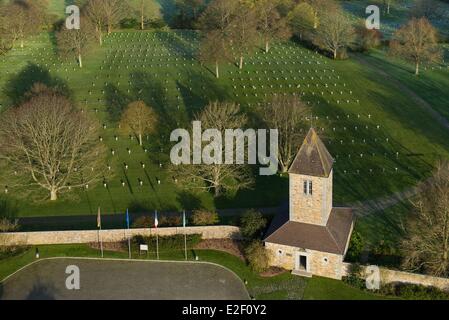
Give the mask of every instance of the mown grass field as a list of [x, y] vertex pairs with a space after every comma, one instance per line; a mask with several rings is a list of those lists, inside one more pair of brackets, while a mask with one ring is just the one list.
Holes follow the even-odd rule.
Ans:
[[[84, 58], [84, 66], [81, 70], [73, 60], [63, 61], [58, 57], [53, 34], [42, 34], [28, 41], [24, 49], [16, 49], [0, 58], [0, 110], [17, 103], [34, 82], [63, 85], [78, 106], [97, 119], [102, 129], [98, 142], [106, 145], [108, 152], [106, 167], [110, 165], [111, 169], [105, 177], [107, 188], [100, 182], [85, 189], [63, 195], [56, 203], [45, 200], [46, 193], [39, 195], [38, 200], [17, 201], [20, 216], [95, 214], [99, 205], [105, 213], [123, 213], [128, 207], [133, 212], [142, 211], [194, 209], [200, 207], [213, 208], [261, 207], [278, 205], [288, 197], [288, 178], [279, 176], [257, 177], [254, 189], [225, 195], [215, 200], [209, 193], [195, 193], [182, 187], [168, 171], [170, 146], [169, 135], [174, 128], [191, 126], [190, 119], [210, 101], [222, 100], [239, 102], [245, 110], [256, 113], [260, 104], [273, 98], [275, 94], [297, 94], [311, 106], [311, 115], [303, 120], [315, 126], [335, 159], [334, 198], [336, 204], [343, 205], [387, 195], [404, 189], [429, 176], [435, 162], [442, 157], [448, 157], [449, 144], [448, 133], [424, 110], [409, 97], [361, 64], [353, 60], [333, 61], [294, 42], [276, 43], [267, 55], [259, 48], [246, 56], [244, 69], [240, 72], [233, 61], [221, 66], [221, 79], [215, 79], [210, 66], [202, 66], [196, 59], [200, 35], [193, 31], [118, 31], [107, 37], [103, 47], [94, 46]], [[123, 109], [128, 103], [140, 99], [155, 109], [160, 117], [157, 133], [146, 137], [143, 147], [119, 130], [117, 122]], [[446, 64], [440, 69], [426, 71], [423, 77], [416, 79], [395, 63], [402, 81], [420, 88], [423, 97], [437, 101], [436, 108], [443, 109], [449, 95], [443, 89], [449, 74]], [[9, 189], [8, 200], [20, 199], [21, 189]], [[0, 185], [8, 185], [8, 181], [0, 179]], [[59, 6], [52, 2], [53, 10], [58, 11]], [[381, 52], [380, 58], [385, 65], [385, 56]]]
[[[355, 22], [363, 23], [368, 16], [365, 9], [370, 5], [377, 5], [380, 10], [380, 18], [381, 28], [380, 30], [386, 39], [389, 39], [396, 30], [410, 19], [410, 13], [416, 1], [417, 0], [409, 0], [391, 1], [390, 12], [388, 15], [386, 8], [385, 1], [381, 0], [364, 0], [352, 1], [348, 1], [342, 1], [343, 6], [352, 20]], [[437, 15], [431, 19], [431, 23], [438, 29], [441, 35], [446, 37], [449, 36], [449, 23], [448, 19], [449, 15], [449, 4], [441, 1], [440, 0]]]
[[[383, 299], [384, 297], [359, 290], [351, 287], [345, 284], [340, 281], [318, 277], [308, 278], [293, 276], [289, 273], [285, 273], [274, 277], [262, 277], [254, 273], [243, 261], [236, 257], [227, 253], [210, 250], [196, 250], [194, 251], [189, 251], [189, 260], [193, 259], [194, 255], [198, 255], [201, 261], [206, 261], [215, 263], [225, 266], [237, 274], [243, 281], [247, 281], [247, 289], [250, 295], [260, 300], [267, 299], [312, 299], [333, 300], [337, 299], [348, 300]], [[40, 258], [61, 257], [83, 257], [100, 258], [100, 254], [98, 250], [93, 249], [86, 245], [53, 245], [49, 246], [39, 246]], [[28, 248], [27, 250], [18, 255], [7, 258], [0, 259], [0, 291], [1, 289], [1, 281], [12, 273], [32, 262], [35, 261], [35, 248]], [[179, 251], [162, 252], [160, 258], [163, 260], [184, 260], [184, 253]], [[128, 254], [124, 252], [117, 252], [105, 251], [105, 258], [113, 258], [124, 259], [128, 258]], [[134, 259], [144, 259], [144, 256], [133, 256]]]
[[[198, 63], [195, 58], [198, 42], [198, 34], [189, 31], [167, 32], [134, 32], [117, 32], [108, 37], [102, 48], [95, 47], [84, 60], [84, 68], [78, 68], [75, 61], [61, 61], [56, 54], [51, 35], [43, 34], [29, 42], [24, 50], [16, 49], [0, 61], [2, 95], [0, 102], [5, 106], [15, 104], [34, 82], [57, 83], [66, 86], [79, 106], [95, 117], [104, 128], [101, 135], [109, 151], [108, 164], [112, 166], [106, 190], [101, 184], [51, 203], [44, 201], [22, 203], [20, 207], [20, 215], [91, 214], [100, 206], [107, 212], [122, 212], [128, 207], [137, 210], [177, 210], [187, 207], [244, 207], [277, 205], [287, 197], [287, 178], [277, 176], [258, 179], [255, 189], [223, 197], [214, 201], [211, 195], [186, 193], [167, 172], [170, 129], [189, 126], [189, 119], [211, 100], [226, 100], [239, 102], [248, 110], [255, 110], [261, 102], [271, 99], [274, 94], [295, 93], [312, 105], [313, 124], [319, 131], [336, 160], [335, 195], [336, 202], [343, 204], [385, 195], [402, 189], [429, 175], [433, 164], [439, 157], [447, 155], [448, 143], [446, 132], [433, 123], [433, 119], [409, 99], [354, 61], [332, 61], [293, 42], [276, 44], [268, 55], [259, 50], [247, 56], [245, 70], [239, 71], [232, 62], [222, 67], [222, 77], [218, 81], [209, 70]], [[161, 119], [157, 135], [148, 136], [143, 148], [118, 130], [117, 122], [124, 105], [140, 98], [157, 110]], [[138, 178], [144, 181], [144, 187], [138, 186]], [[126, 187], [121, 187], [121, 181], [126, 182]], [[21, 191], [12, 189], [12, 195]], [[128, 170], [123, 169], [126, 162]]]

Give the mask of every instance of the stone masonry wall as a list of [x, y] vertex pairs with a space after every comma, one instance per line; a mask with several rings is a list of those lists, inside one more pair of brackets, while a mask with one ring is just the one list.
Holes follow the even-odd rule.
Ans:
[[[321, 225], [326, 225], [330, 213], [332, 208], [332, 171], [330, 177], [326, 178], [292, 174], [289, 175], [290, 182], [290, 220], [306, 223]], [[311, 180], [312, 182], [312, 195], [308, 195], [304, 194], [304, 181]]]
[[103, 230], [99, 232], [97, 230], [81, 231], [61, 231], [39, 232], [28, 232], [0, 233], [0, 246], [25, 245], [65, 244], [87, 243], [99, 241], [99, 236], [101, 236], [103, 242], [115, 242], [123, 240], [129, 236], [140, 235], [148, 236], [157, 233], [162, 236], [181, 234], [202, 234], [203, 239], [239, 238], [240, 238], [239, 228], [232, 226], [207, 226], [203, 227], [192, 227], [180, 228], [176, 227], [168, 228], [158, 228], [157, 231], [153, 228], [139, 229], [129, 229]]
[[[449, 291], [449, 278], [444, 278], [431, 276], [400, 271], [383, 268], [379, 268], [380, 270], [380, 275], [381, 283], [392, 283], [396, 282], [416, 284], [420, 285], [429, 286], [433, 286], [443, 290]], [[344, 263], [343, 267], [343, 271], [344, 275], [347, 275], [350, 269], [351, 263]]]
[[[341, 279], [343, 272], [343, 257], [339, 255], [328, 253], [311, 250], [303, 250], [293, 247], [266, 242], [265, 246], [268, 251], [270, 259], [270, 265], [280, 267], [289, 270], [294, 270], [296, 267], [297, 252], [307, 254], [307, 263], [309, 264], [310, 274], [336, 279]], [[281, 255], [278, 251], [281, 250]]]

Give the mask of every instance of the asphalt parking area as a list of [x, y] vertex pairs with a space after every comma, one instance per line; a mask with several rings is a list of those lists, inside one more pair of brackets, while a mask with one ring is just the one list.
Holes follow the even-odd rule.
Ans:
[[[69, 259], [68, 258], [43, 260], [28, 266], [0, 284], [0, 299], [24, 300], [28, 299], [49, 300], [78, 300], [82, 299], [91, 300], [95, 299], [102, 300], [130, 299], [141, 300], [204, 300], [208, 299], [217, 300], [237, 300], [249, 298], [245, 287], [241, 280], [232, 272], [222, 267], [206, 263], [135, 261], [101, 260]], [[66, 268], [71, 265], [76, 265], [80, 271], [80, 290], [67, 290], [66, 285], [66, 280], [70, 275], [66, 273]]]

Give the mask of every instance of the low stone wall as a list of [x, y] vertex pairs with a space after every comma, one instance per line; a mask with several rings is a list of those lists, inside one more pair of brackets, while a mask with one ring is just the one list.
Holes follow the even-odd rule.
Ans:
[[115, 242], [123, 240], [130, 236], [141, 235], [146, 236], [158, 234], [160, 236], [164, 236], [180, 234], [201, 234], [203, 239], [239, 238], [240, 238], [239, 228], [232, 226], [207, 226], [203, 227], [188, 227], [184, 228], [176, 227], [153, 229], [155, 228], [135, 229], [126, 229], [104, 230], [100, 231], [96, 230], [80, 231], [61, 231], [39, 232], [28, 232], [0, 233], [0, 245], [6, 246], [21, 245], [35, 245], [58, 244], [70, 244], [98, 242], [100, 236], [103, 242]]
[[[388, 269], [380, 267], [380, 277], [381, 283], [392, 283], [396, 282], [405, 283], [415, 284], [427, 286], [431, 286], [436, 287], [442, 290], [449, 291], [449, 278], [443, 278], [426, 275], [406, 272]], [[344, 268], [346, 276], [350, 269], [351, 265], [350, 263], [344, 263]]]

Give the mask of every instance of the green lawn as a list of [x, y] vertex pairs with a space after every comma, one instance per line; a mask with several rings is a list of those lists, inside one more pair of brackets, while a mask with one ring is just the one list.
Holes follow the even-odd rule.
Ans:
[[[377, 68], [384, 70], [391, 76], [400, 81], [417, 94], [433, 107], [438, 112], [447, 119], [449, 119], [449, 96], [447, 89], [449, 86], [449, 66], [447, 63], [434, 66], [421, 66], [421, 73], [418, 77], [414, 75], [414, 67], [413, 65], [388, 56], [385, 51], [377, 50], [371, 53], [366, 59]], [[446, 62], [449, 57], [449, 45], [442, 46]]]
[[[289, 273], [267, 278], [259, 276], [252, 272], [244, 262], [235, 256], [222, 252], [210, 250], [197, 250], [193, 251], [189, 251], [189, 260], [192, 260], [194, 254], [198, 256], [200, 261], [206, 261], [219, 264], [228, 268], [237, 274], [243, 281], [247, 281], [247, 288], [251, 296], [257, 299], [381, 299], [383, 297], [355, 289], [339, 281], [317, 277], [310, 278], [310, 279], [293, 276]], [[99, 251], [91, 248], [86, 245], [49, 245], [45, 246], [39, 246], [40, 258], [59, 257], [100, 257]], [[20, 268], [25, 266], [35, 260], [35, 248], [31, 247], [20, 255], [2, 259], [0, 259], [0, 281]], [[183, 252], [179, 251], [170, 251], [168, 252], [160, 251], [160, 258], [166, 260], [184, 260]], [[105, 251], [105, 258], [128, 258], [127, 252], [115, 252]], [[133, 258], [145, 258], [134, 254]]]
[[377, 245], [383, 241], [392, 244], [398, 243], [402, 238], [404, 234], [403, 228], [407, 222], [407, 217], [409, 216], [412, 209], [411, 203], [405, 202], [407, 203], [399, 203], [385, 210], [378, 211], [366, 216], [358, 217], [354, 229], [360, 233], [369, 245]]
[[[361, 23], [367, 18], [366, 9], [369, 5], [377, 5], [380, 9], [380, 20], [381, 26], [380, 30], [385, 38], [389, 39], [396, 30], [410, 19], [410, 12], [416, 0], [409, 0], [391, 1], [390, 14], [387, 14], [384, 0], [361, 0], [355, 1], [345, 0], [341, 1], [345, 10], [353, 21]], [[449, 4], [441, 1], [439, 1], [442, 9], [438, 13], [442, 16], [432, 18], [430, 22], [436, 27], [443, 36], [449, 36], [449, 23], [448, 19], [449, 15]]]
[[[27, 41], [24, 49], [16, 49], [0, 58], [0, 111], [18, 102], [25, 92], [36, 82], [63, 86], [81, 108], [97, 119], [104, 128], [100, 134], [108, 152], [107, 166], [112, 168], [105, 177], [108, 187], [104, 188], [102, 183], [61, 196], [57, 202], [46, 201], [47, 194], [39, 193], [34, 197], [21, 202], [22, 190], [9, 186], [8, 202], [18, 201], [18, 216], [74, 215], [78, 214], [95, 215], [99, 206], [107, 213], [122, 213], [128, 208], [133, 212], [206, 208], [228, 208], [277, 206], [288, 198], [288, 178], [279, 176], [257, 177], [254, 189], [227, 194], [215, 200], [210, 193], [197, 193], [183, 188], [168, 171], [170, 146], [169, 133], [177, 127], [189, 128], [192, 116], [213, 100], [226, 100], [238, 102], [248, 111], [254, 111], [260, 103], [273, 98], [274, 94], [296, 93], [312, 106], [313, 122], [335, 159], [334, 198], [336, 204], [343, 205], [384, 196], [411, 186], [430, 175], [434, 164], [437, 160], [448, 156], [449, 134], [409, 97], [356, 61], [333, 61], [294, 42], [276, 43], [267, 55], [260, 48], [245, 57], [245, 69], [241, 72], [232, 61], [221, 66], [221, 78], [216, 80], [209, 66], [201, 66], [196, 59], [200, 35], [193, 31], [120, 31], [106, 37], [103, 47], [94, 47], [84, 59], [84, 68], [78, 68], [75, 61], [63, 61], [57, 56], [53, 34], [42, 34]], [[147, 137], [143, 148], [118, 129], [117, 122], [124, 107], [130, 102], [140, 98], [155, 109], [161, 120], [156, 134]], [[431, 71], [420, 79], [410, 80], [411, 88], [433, 104], [444, 115], [449, 95], [444, 90], [449, 78], [449, 69]], [[396, 62], [391, 68], [403, 80], [408, 76]], [[62, 9], [61, 0], [51, 2], [51, 10], [55, 12]], [[385, 67], [387, 62], [375, 53], [371, 56]], [[0, 174], [0, 187], [9, 183]], [[160, 1], [161, 7], [168, 4], [164, 1]], [[145, 184], [141, 187], [138, 183], [139, 179]], [[304, 121], [310, 123], [308, 116]], [[128, 170], [123, 169], [126, 162]]]
[[[335, 158], [335, 202], [341, 204], [383, 196], [411, 185], [428, 176], [436, 159], [446, 156], [449, 145], [446, 132], [433, 123], [433, 119], [410, 100], [367, 69], [354, 61], [332, 61], [291, 42], [276, 44], [268, 55], [258, 51], [247, 57], [245, 69], [241, 72], [232, 64], [222, 65], [222, 78], [218, 80], [194, 59], [199, 36], [191, 31], [151, 32], [118, 32], [107, 38], [104, 47], [94, 49], [85, 59], [85, 68], [79, 69], [74, 61], [61, 62], [55, 54], [50, 35], [43, 34], [28, 42], [24, 50], [15, 50], [0, 60], [0, 87], [4, 89], [0, 95], [0, 103], [6, 106], [12, 104], [36, 81], [66, 84], [78, 105], [107, 126], [101, 134], [108, 149], [116, 151], [115, 156], [109, 155], [108, 163], [112, 166], [106, 189], [100, 184], [64, 197], [53, 203], [44, 200], [35, 201], [19, 202], [19, 216], [94, 214], [100, 205], [106, 213], [123, 212], [128, 206], [132, 211], [171, 210], [199, 207], [256, 207], [277, 205], [287, 197], [287, 178], [278, 176], [258, 178], [255, 189], [227, 195], [215, 200], [210, 194], [185, 191], [177, 185], [167, 171], [169, 147], [167, 141], [171, 128], [190, 126], [188, 119], [209, 101], [217, 99], [237, 101], [250, 110], [276, 93], [301, 93], [304, 100], [313, 104], [314, 122]], [[140, 98], [154, 107], [163, 119], [157, 136], [149, 136], [145, 144], [146, 152], [134, 141], [117, 130], [116, 120], [126, 103]], [[9, 195], [20, 194], [20, 189], [12, 189]], [[144, 187], [137, 185], [138, 178], [144, 181]], [[120, 180], [126, 181], [126, 188], [121, 187]], [[125, 161], [129, 166], [128, 172], [123, 169]], [[139, 162], [145, 162], [146, 168], [142, 169]]]

